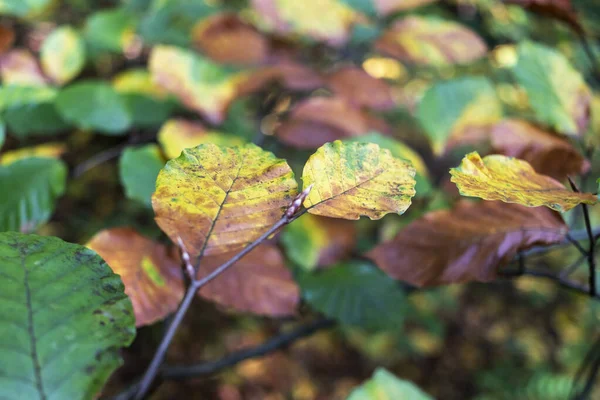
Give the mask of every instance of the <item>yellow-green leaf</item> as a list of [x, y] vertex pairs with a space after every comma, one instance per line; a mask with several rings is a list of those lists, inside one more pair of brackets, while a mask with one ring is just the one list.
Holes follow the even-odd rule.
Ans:
[[318, 40], [325, 41], [332, 45], [341, 45], [348, 39], [350, 26], [357, 18], [355, 11], [339, 0], [253, 0], [253, 7], [259, 15], [260, 20], [267, 29], [283, 34], [296, 33], [308, 36]]
[[337, 140], [320, 147], [308, 160], [304, 167], [302, 180], [305, 187], [313, 186], [304, 204], [310, 213], [329, 217], [349, 219], [358, 219], [362, 216], [367, 216], [371, 219], [379, 219], [388, 213], [404, 213], [411, 203], [411, 199], [415, 194], [415, 170], [409, 163], [393, 157], [389, 150], [380, 148], [377, 144], [367, 143], [347, 143]]
[[66, 144], [54, 142], [55, 143], [47, 143], [31, 147], [27, 147], [2, 153], [0, 157], [0, 165], [7, 165], [19, 160], [32, 157], [43, 158], [60, 158], [67, 150]]
[[589, 124], [591, 93], [582, 76], [570, 63], [567, 58], [556, 50], [531, 42], [522, 42], [518, 47], [518, 61], [512, 71], [518, 83], [525, 89], [536, 118], [539, 122], [547, 125], [561, 133], [573, 135], [583, 135]]
[[44, 41], [41, 48], [40, 55], [42, 67], [46, 75], [55, 82], [61, 85], [70, 81], [80, 73], [85, 64], [85, 45], [83, 40], [77, 31], [69, 26], [62, 26], [53, 31]]
[[229, 104], [238, 96], [240, 86], [248, 77], [248, 73], [232, 71], [201, 56], [189, 50], [172, 46], [164, 46], [160, 45], [154, 47], [149, 59], [149, 69], [155, 83], [168, 92], [173, 94], [186, 106], [201, 113], [210, 122], [217, 124], [223, 121]]
[[176, 243], [180, 237], [186, 249], [192, 256], [215, 255], [241, 249], [262, 234], [281, 217], [297, 192], [297, 183], [289, 166], [285, 161], [252, 144], [238, 147], [227, 148], [211, 144], [204, 144], [192, 149], [185, 149], [179, 157], [170, 161], [158, 175], [156, 189], [152, 200], [158, 226]]
[[482, 158], [476, 151], [466, 155], [459, 167], [449, 170], [452, 176], [451, 181], [456, 184], [461, 195], [466, 196], [478, 197], [488, 200], [498, 200], [509, 203], [516, 203], [530, 207], [545, 206], [560, 212], [565, 212], [582, 203], [594, 204], [598, 201], [595, 195], [588, 193], [576, 193], [568, 190], [559, 182], [548, 176], [537, 174], [530, 164], [525, 161], [501, 155], [490, 155]]
[[230, 146], [243, 145], [245, 142], [237, 136], [229, 135], [217, 131], [207, 130], [202, 124], [181, 119], [173, 119], [167, 121], [161, 128], [158, 134], [158, 140], [164, 152], [168, 159], [178, 157], [183, 149], [188, 148], [195, 147], [201, 144], [208, 143], [224, 146]]
[[377, 49], [406, 62], [422, 65], [448, 65], [469, 63], [482, 57], [487, 53], [487, 47], [484, 41], [474, 32], [464, 26], [454, 22], [432, 17], [410, 16], [397, 22], [379, 38], [375, 45]]

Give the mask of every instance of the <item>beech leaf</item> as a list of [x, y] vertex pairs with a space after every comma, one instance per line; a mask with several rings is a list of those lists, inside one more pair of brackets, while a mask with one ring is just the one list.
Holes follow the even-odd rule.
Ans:
[[149, 144], [141, 146], [131, 146], [126, 148], [123, 152], [119, 161], [119, 174], [120, 180], [125, 190], [125, 196], [130, 199], [136, 200], [147, 206], [151, 206], [151, 197], [155, 189], [156, 179], [160, 170], [164, 167], [165, 161], [160, 151], [159, 147], [155, 144]]
[[177, 257], [164, 246], [141, 235], [131, 228], [112, 228], [98, 233], [88, 242], [86, 246], [97, 252], [116, 274], [120, 275], [125, 287], [125, 292], [132, 301], [137, 327], [147, 325], [163, 319], [171, 313], [176, 310], [184, 295], [184, 289], [181, 265]]
[[595, 204], [598, 199], [591, 193], [578, 193], [567, 190], [561, 183], [548, 176], [537, 174], [530, 164], [525, 161], [501, 155], [490, 155], [483, 158], [476, 152], [471, 152], [464, 157], [459, 167], [449, 170], [452, 176], [451, 181], [456, 184], [461, 195], [466, 196], [478, 197], [488, 200], [498, 200], [508, 203], [516, 203], [530, 207], [545, 206], [560, 212], [565, 212], [582, 203]]
[[40, 66], [36, 58], [29, 50], [23, 49], [14, 49], [5, 53], [0, 56], [0, 75], [3, 85], [28, 86], [44, 86], [48, 84], [43, 74]]
[[391, 87], [383, 80], [374, 78], [361, 68], [347, 66], [337, 70], [327, 77], [327, 84], [336, 95], [344, 99], [354, 106], [361, 107], [363, 106], [379, 110], [386, 110], [394, 107], [393, 93]]
[[304, 203], [310, 213], [329, 217], [349, 219], [358, 219], [362, 216], [367, 216], [371, 219], [379, 219], [388, 213], [404, 213], [411, 203], [411, 199], [415, 194], [415, 170], [409, 163], [393, 157], [389, 150], [380, 148], [377, 144], [367, 143], [347, 143], [337, 140], [321, 147], [310, 157], [304, 167], [302, 180], [305, 187], [313, 186]]
[[412, 382], [398, 378], [384, 368], [378, 368], [374, 373], [371, 379], [368, 380], [351, 392], [347, 400], [433, 400], [433, 398], [424, 392], [414, 384]]
[[77, 31], [71, 27], [67, 26], [62, 26], [53, 31], [43, 42], [40, 53], [41, 63], [44, 71], [52, 80], [60, 85], [67, 83], [77, 76], [83, 68], [85, 63], [85, 43]]
[[[237, 311], [248, 312], [275, 317], [281, 317], [295, 314], [300, 298], [300, 291], [294, 280], [290, 271], [286, 268], [282, 254], [276, 246], [269, 244], [262, 244], [253, 250], [236, 263], [227, 271], [199, 290], [199, 295], [220, 305], [233, 308]], [[199, 280], [234, 256], [234, 253], [203, 257], [198, 276]]]
[[454, 22], [432, 17], [410, 16], [397, 22], [379, 38], [375, 44], [376, 49], [391, 56], [395, 57], [402, 61], [422, 65], [447, 65], [468, 63], [483, 57], [487, 51], [487, 47], [485, 43], [477, 34], [466, 27]]
[[568, 229], [560, 215], [543, 207], [532, 208], [514, 204], [507, 204], [499, 202], [482, 202], [474, 203], [466, 201], [459, 202], [452, 210], [433, 211], [406, 226], [391, 240], [378, 245], [366, 255], [391, 277], [421, 287], [476, 281], [487, 282], [495, 279], [500, 266], [512, 260], [518, 252], [536, 245], [549, 245], [563, 241]]
[[297, 184], [292, 171], [286, 162], [252, 144], [228, 148], [210, 144], [204, 144], [195, 148], [185, 149], [178, 158], [170, 160], [158, 175], [152, 202], [158, 225], [176, 244], [180, 237], [188, 252], [194, 257], [205, 255], [216, 255], [241, 249], [259, 236], [282, 217], [287, 207], [297, 192]]

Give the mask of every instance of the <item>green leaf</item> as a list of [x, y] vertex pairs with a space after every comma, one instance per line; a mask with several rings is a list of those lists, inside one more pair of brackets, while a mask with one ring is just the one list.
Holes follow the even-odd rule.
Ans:
[[433, 400], [433, 398], [424, 392], [411, 382], [400, 379], [383, 368], [379, 368], [374, 372], [373, 377], [354, 390], [346, 400]]
[[121, 280], [96, 253], [82, 246], [68, 243], [57, 238], [6, 232], [0, 234], [0, 286], [0, 319], [0, 345], [2, 352], [0, 359], [0, 399], [88, 399], [95, 398], [112, 371], [122, 363], [118, 348], [131, 344], [135, 334], [135, 322], [131, 302], [125, 294]]
[[119, 163], [120, 179], [125, 189], [126, 198], [137, 200], [150, 207], [151, 205], [151, 196], [155, 189], [156, 181], [158, 174], [165, 163], [159, 148], [156, 144], [150, 144], [136, 148], [130, 147], [125, 150], [122, 155]]
[[3, 120], [0, 119], [0, 151], [4, 144], [6, 135], [6, 126]]
[[0, 0], [0, 15], [13, 15], [23, 17], [38, 13], [44, 10], [51, 2], [51, 0]]
[[67, 172], [67, 168], [62, 161], [48, 158], [26, 158], [0, 168], [0, 219], [0, 231], [32, 231], [39, 225], [46, 222], [53, 212], [56, 199], [64, 193]]
[[351, 261], [337, 265], [321, 271], [310, 273], [306, 272], [300, 273], [297, 279], [302, 291], [304, 299], [313, 307], [324, 314], [339, 321], [344, 324], [354, 325], [373, 330], [392, 330], [397, 331], [402, 327], [406, 305], [406, 299], [403, 291], [399, 285], [380, 270], [367, 261]]
[[143, 94], [133, 93], [120, 94], [130, 111], [133, 125], [144, 127], [155, 127], [160, 125], [166, 121], [176, 107], [176, 103], [174, 101], [164, 100], [159, 100]]
[[465, 77], [435, 84], [426, 91], [418, 107], [417, 117], [423, 129], [432, 142], [434, 150], [439, 153], [445, 148], [447, 143], [450, 138], [458, 141], [468, 130], [483, 129], [490, 127], [502, 118], [502, 108], [492, 84], [486, 77]]
[[97, 12], [90, 16], [87, 21], [84, 30], [84, 35], [86, 40], [92, 49], [92, 51], [106, 51], [120, 53], [133, 35], [137, 21], [136, 17], [124, 9], [117, 8]]
[[18, 107], [20, 106], [37, 104], [51, 101], [56, 97], [57, 93], [56, 89], [48, 87], [24, 86], [0, 86], [0, 110], [5, 110], [12, 107]]
[[100, 81], [86, 81], [71, 85], [60, 92], [56, 100], [56, 105], [61, 115], [67, 120], [84, 129], [92, 129], [108, 135], [122, 135], [129, 128], [132, 122], [131, 113], [122, 97], [107, 83]]
[[580, 135], [584, 134], [589, 123], [589, 115], [591, 99], [591, 93], [582, 76], [569, 62], [562, 54], [555, 50], [536, 43], [526, 41], [518, 45], [518, 61], [512, 70], [517, 81], [526, 91], [537, 121], [548, 126], [561, 133], [573, 135]]
[[43, 42], [40, 52], [41, 63], [45, 74], [57, 83], [61, 85], [70, 81], [80, 73], [85, 64], [85, 44], [77, 31], [71, 27], [67, 26], [62, 26], [52, 32]]
[[24, 105], [10, 108], [4, 112], [4, 119], [12, 135], [22, 139], [32, 135], [52, 135], [67, 130], [70, 126], [61, 116], [58, 112], [54, 104], [50, 102], [43, 102], [41, 103]]

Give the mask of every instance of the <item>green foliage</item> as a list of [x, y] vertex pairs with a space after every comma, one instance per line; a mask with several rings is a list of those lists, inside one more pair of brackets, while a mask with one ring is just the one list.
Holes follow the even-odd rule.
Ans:
[[131, 302], [124, 292], [124, 287], [118, 275], [114, 274], [102, 259], [92, 251], [81, 246], [68, 243], [56, 238], [10, 232], [0, 233], [0, 273], [2, 277], [0, 307], [0, 344], [4, 350], [0, 363], [0, 398], [94, 398], [114, 369], [122, 363], [118, 348], [130, 344], [136, 332]]
[[0, 231], [15, 231], [28, 232], [33, 231], [41, 224], [45, 223], [50, 217], [54, 209], [56, 199], [64, 193], [66, 178], [66, 166], [59, 160], [44, 158], [26, 158], [5, 166], [0, 166], [0, 203]]
[[124, 187], [126, 197], [139, 201], [147, 206], [151, 206], [151, 196], [155, 189], [155, 183], [159, 172], [163, 167], [165, 162], [159, 148], [156, 144], [150, 144], [144, 146], [127, 148], [122, 154], [119, 165], [120, 178], [121, 182]]
[[347, 400], [391, 400], [395, 399], [412, 400], [429, 400], [433, 399], [412, 383], [398, 378], [383, 368], [380, 368], [374, 373], [372, 378], [356, 389], [351, 393]]

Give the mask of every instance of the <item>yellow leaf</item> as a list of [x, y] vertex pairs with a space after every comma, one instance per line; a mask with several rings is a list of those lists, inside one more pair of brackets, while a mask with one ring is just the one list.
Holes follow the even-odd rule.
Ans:
[[62, 143], [46, 143], [36, 146], [23, 148], [3, 153], [0, 158], [0, 165], [7, 165], [24, 158], [36, 157], [45, 158], [59, 158], [67, 151], [67, 146]]
[[226, 148], [211, 144], [204, 144], [192, 149], [185, 149], [179, 157], [169, 161], [159, 174], [152, 200], [157, 222], [161, 229], [176, 243], [180, 237], [188, 252], [194, 257], [205, 255], [216, 255], [241, 249], [257, 238], [282, 217], [287, 207], [297, 192], [297, 183], [287, 162], [252, 144], [238, 147]]
[[126, 94], [130, 93], [135, 94], [144, 94], [156, 100], [166, 100], [168, 96], [167, 93], [153, 82], [152, 77], [148, 71], [144, 69], [139, 69], [130, 69], [122, 72], [113, 79], [113, 86], [116, 91], [120, 93]]
[[459, 167], [449, 170], [452, 176], [451, 181], [456, 184], [461, 195], [466, 196], [478, 197], [488, 200], [498, 200], [508, 203], [516, 203], [530, 207], [545, 206], [560, 212], [568, 211], [581, 203], [594, 204], [598, 201], [594, 194], [570, 192], [559, 182], [548, 176], [537, 174], [530, 164], [525, 161], [501, 155], [492, 155], [481, 158], [477, 152], [473, 152], [466, 155]]
[[67, 26], [62, 26], [53, 31], [43, 42], [40, 52], [41, 63], [44, 71], [52, 80], [60, 85], [62, 85], [70, 81], [80, 73], [85, 64], [85, 44], [79, 33], [71, 27]]
[[308, 160], [304, 167], [302, 179], [305, 187], [314, 185], [304, 203], [310, 213], [330, 217], [349, 219], [357, 219], [361, 216], [367, 216], [371, 219], [381, 219], [385, 214], [393, 212], [400, 214], [404, 213], [411, 203], [411, 199], [415, 194], [415, 169], [408, 163], [393, 157], [389, 150], [380, 148], [376, 143], [347, 143], [337, 140], [320, 147]]

